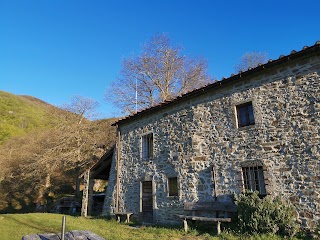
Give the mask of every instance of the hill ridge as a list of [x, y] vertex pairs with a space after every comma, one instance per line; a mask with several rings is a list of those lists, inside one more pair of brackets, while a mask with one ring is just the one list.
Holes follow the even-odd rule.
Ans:
[[46, 102], [40, 99], [36, 98], [32, 96], [24, 95], [17, 95], [4, 91], [0, 91], [0, 145], [5, 141], [11, 137], [24, 135], [32, 130], [41, 128], [46, 129], [53, 127], [59, 120], [61, 112], [65, 115], [65, 111]]

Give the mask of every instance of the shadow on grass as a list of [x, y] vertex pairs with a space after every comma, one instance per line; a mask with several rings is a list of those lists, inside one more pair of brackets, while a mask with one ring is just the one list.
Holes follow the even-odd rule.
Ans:
[[[129, 227], [140, 229], [145, 229], [147, 230], [149, 228], [161, 230], [163, 229], [168, 230], [168, 231], [173, 230], [194, 236], [198, 236], [205, 235], [213, 237], [217, 237], [217, 225], [208, 223], [194, 222], [189, 221], [188, 224], [189, 228], [188, 233], [184, 232], [183, 224], [167, 225], [169, 224], [148, 224], [133, 220], [129, 223], [121, 222], [122, 223], [117, 223], [116, 219], [114, 217], [110, 216], [91, 216], [90, 219], [100, 219], [113, 222], [116, 224], [120, 224], [125, 225]], [[221, 224], [221, 229], [224, 229], [226, 226], [223, 224]]]

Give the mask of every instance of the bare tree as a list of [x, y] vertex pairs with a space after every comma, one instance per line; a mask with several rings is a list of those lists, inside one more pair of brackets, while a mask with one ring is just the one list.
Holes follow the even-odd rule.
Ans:
[[69, 133], [63, 137], [67, 137], [67, 141], [71, 142], [75, 141], [75, 147], [73, 151], [69, 150], [68, 154], [72, 154], [72, 155], [76, 156], [76, 162], [79, 163], [81, 162], [82, 155], [81, 151], [82, 147], [86, 145], [86, 142], [89, 137], [89, 133], [85, 130], [87, 127], [83, 121], [95, 115], [96, 109], [99, 105], [98, 102], [93, 99], [79, 96], [72, 97], [70, 102], [63, 105], [62, 109], [64, 109], [75, 114], [75, 122], [72, 123], [68, 122], [68, 124], [61, 127], [66, 128], [65, 131]]
[[239, 64], [235, 66], [235, 71], [237, 72], [242, 71], [246, 71], [250, 68], [254, 68], [258, 66], [259, 64], [263, 64], [267, 62], [268, 54], [265, 52], [248, 52], [250, 53], [245, 53], [241, 58], [241, 60]]
[[99, 105], [99, 103], [95, 100], [94, 99], [81, 96], [74, 96], [70, 98], [72, 99], [69, 103], [65, 103], [61, 108], [68, 111], [73, 113], [76, 114], [77, 118], [79, 119], [78, 124], [81, 124], [82, 120], [85, 118], [89, 119], [95, 117], [96, 113], [96, 110]]
[[145, 44], [140, 54], [135, 57], [129, 57], [123, 60], [122, 67], [119, 78], [113, 82], [110, 88], [106, 94], [106, 98], [111, 101], [125, 113], [129, 114], [139, 110], [153, 106], [163, 101], [170, 100], [177, 96], [185, 93], [193, 89], [198, 88], [213, 81], [213, 80], [207, 73], [207, 62], [203, 59], [196, 59], [190, 58], [182, 54], [182, 48], [171, 45], [170, 38], [165, 34], [160, 34], [153, 37]]
[[[75, 96], [71, 98], [71, 102], [64, 105], [62, 108], [75, 114], [78, 121], [73, 124], [68, 124], [66, 127], [68, 128], [69, 134], [64, 135], [64, 140], [73, 142], [74, 140], [74, 145], [68, 145], [72, 147], [68, 151], [68, 156], [74, 164], [76, 172], [76, 195], [80, 194], [79, 193], [79, 188], [80, 182], [78, 177], [79, 177], [81, 169], [81, 165], [84, 163], [83, 158], [85, 156], [84, 152], [87, 147], [87, 142], [89, 141], [90, 135], [86, 129], [87, 126], [82, 123], [84, 119], [93, 117], [99, 104], [93, 99], [80, 96]], [[62, 144], [62, 149], [64, 146]]]
[[[109, 127], [111, 123], [116, 119], [110, 119], [93, 121], [89, 121], [86, 117], [93, 116], [97, 103], [93, 100], [82, 97], [73, 97], [69, 103], [64, 105], [64, 109], [68, 109], [68, 112], [54, 107], [48, 106], [47, 111], [51, 118], [56, 119], [55, 124], [48, 128], [44, 128], [36, 129], [28, 134], [18, 137], [13, 137], [9, 139], [4, 143], [0, 145], [0, 192], [0, 209], [4, 209], [13, 204], [26, 201], [34, 202], [43, 200], [49, 192], [54, 193], [60, 192], [62, 189], [70, 194], [75, 183], [78, 173], [86, 168], [103, 155], [106, 150], [114, 144], [115, 134], [114, 128]], [[97, 143], [105, 147], [104, 149], [95, 147]]]
[[[7, 204], [13, 201], [18, 202], [22, 199], [29, 198], [30, 201], [36, 201], [42, 203], [48, 193], [57, 193], [64, 187], [70, 188], [69, 193], [76, 182], [73, 180], [78, 179], [79, 170], [83, 170], [93, 163], [93, 161], [102, 156], [105, 150], [95, 146], [96, 142], [102, 144], [107, 149], [114, 144], [115, 134], [114, 128], [110, 128], [110, 124], [115, 121], [111, 120], [87, 121], [83, 121], [81, 125], [81, 146], [78, 145], [78, 138], [75, 130], [78, 126], [75, 120], [71, 127], [66, 123], [50, 129], [33, 131], [33, 132], [24, 136], [10, 138], [10, 139], [0, 146], [0, 193], [2, 197], [0, 200], [0, 210], [3, 210]], [[79, 146], [81, 156], [79, 159]]]

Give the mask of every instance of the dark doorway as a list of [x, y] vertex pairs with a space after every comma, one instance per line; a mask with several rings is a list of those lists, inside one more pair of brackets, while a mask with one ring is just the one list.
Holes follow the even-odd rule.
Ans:
[[141, 200], [142, 208], [142, 218], [143, 222], [152, 223], [153, 221], [153, 204], [152, 185], [152, 181], [146, 181], [142, 182], [142, 202]]

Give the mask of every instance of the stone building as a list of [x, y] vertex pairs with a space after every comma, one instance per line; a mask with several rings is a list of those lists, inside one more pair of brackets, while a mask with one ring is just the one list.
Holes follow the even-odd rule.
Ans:
[[114, 150], [103, 213], [107, 215], [116, 211], [125, 212], [133, 212], [135, 217], [142, 221], [167, 224], [181, 222], [175, 214], [184, 214], [184, 202], [208, 202], [213, 201], [232, 202], [231, 196], [246, 189], [258, 190], [261, 195], [280, 195], [291, 201], [296, 208], [298, 218], [302, 226], [314, 229], [320, 220], [320, 58], [320, 41], [313, 46], [304, 48], [300, 51], [293, 51], [288, 55], [246, 71], [190, 92], [171, 101], [165, 102], [122, 119], [115, 123], [117, 127], [117, 142]]

